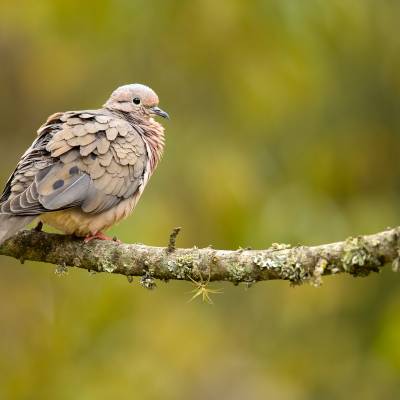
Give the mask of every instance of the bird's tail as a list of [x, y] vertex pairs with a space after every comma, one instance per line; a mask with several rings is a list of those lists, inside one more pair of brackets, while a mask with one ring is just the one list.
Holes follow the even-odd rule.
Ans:
[[15, 234], [15, 233], [23, 228], [36, 218], [33, 216], [14, 216], [6, 214], [0, 214], [0, 245], [9, 238]]

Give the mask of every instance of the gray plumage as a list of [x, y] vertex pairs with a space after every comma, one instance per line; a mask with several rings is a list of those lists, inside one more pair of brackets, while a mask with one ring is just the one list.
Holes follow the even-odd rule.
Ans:
[[163, 127], [153, 119], [153, 115], [169, 116], [158, 107], [158, 97], [150, 88], [139, 84], [121, 86], [111, 96], [102, 109], [97, 110], [71, 111], [52, 115], [38, 131], [38, 137], [24, 154], [7, 183], [0, 199], [0, 244], [36, 218], [68, 233], [83, 236], [95, 235], [128, 215], [134, 208], [147, 182], [155, 168], [162, 154], [164, 143]]

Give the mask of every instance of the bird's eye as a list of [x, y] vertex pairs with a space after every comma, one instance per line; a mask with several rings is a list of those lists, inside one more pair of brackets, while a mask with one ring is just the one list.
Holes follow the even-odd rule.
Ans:
[[133, 103], [137, 105], [140, 104], [140, 99], [138, 97], [134, 97], [136, 98], [133, 98]]

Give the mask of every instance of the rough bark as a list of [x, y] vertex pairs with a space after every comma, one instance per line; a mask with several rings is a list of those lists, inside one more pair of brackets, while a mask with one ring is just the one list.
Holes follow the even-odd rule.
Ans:
[[0, 246], [0, 254], [16, 258], [23, 262], [27, 260], [47, 262], [58, 266], [58, 271], [62, 272], [73, 266], [91, 271], [112, 273], [125, 275], [130, 279], [134, 276], [141, 276], [141, 284], [148, 288], [154, 287], [154, 279], [169, 280], [200, 280], [242, 282], [249, 284], [259, 281], [280, 279], [287, 280], [294, 284], [306, 282], [319, 286], [321, 280], [321, 276], [340, 273], [348, 273], [354, 276], [365, 276], [372, 272], [378, 272], [385, 264], [392, 263], [394, 270], [398, 270], [400, 263], [400, 226], [371, 235], [352, 237], [345, 241], [309, 247], [305, 246], [292, 247], [285, 244], [273, 244], [270, 248], [263, 250], [240, 249], [236, 250], [217, 250], [210, 247], [200, 249], [196, 247], [184, 249], [174, 247], [179, 228], [172, 232], [169, 243], [166, 247], [155, 247], [136, 244], [122, 244], [115, 242], [94, 240], [86, 244], [80, 239], [68, 236], [35, 231], [22, 231]]

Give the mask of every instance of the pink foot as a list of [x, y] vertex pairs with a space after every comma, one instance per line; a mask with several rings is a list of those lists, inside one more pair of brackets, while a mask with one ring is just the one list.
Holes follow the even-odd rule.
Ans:
[[102, 232], [100, 232], [102, 231], [98, 232], [93, 235], [89, 235], [84, 238], [84, 243], [88, 243], [93, 240], [95, 239], [102, 240], [114, 241], [118, 243], [120, 243], [122, 242], [106, 235]]

